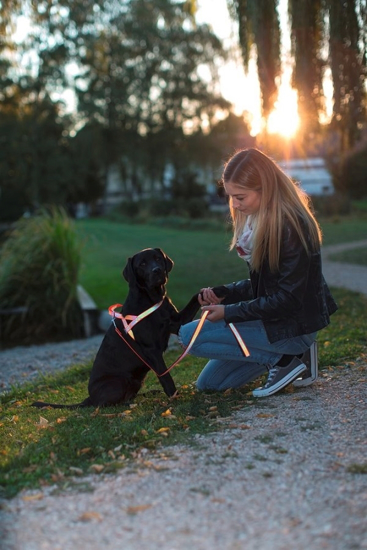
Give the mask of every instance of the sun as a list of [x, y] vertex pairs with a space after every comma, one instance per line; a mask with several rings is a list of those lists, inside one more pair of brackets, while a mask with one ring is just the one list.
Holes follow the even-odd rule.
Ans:
[[296, 133], [300, 125], [300, 121], [298, 113], [297, 96], [297, 91], [292, 88], [288, 82], [283, 82], [280, 87], [277, 101], [275, 102], [274, 109], [269, 115], [267, 123], [267, 129], [270, 134], [279, 134], [287, 138], [293, 137]]

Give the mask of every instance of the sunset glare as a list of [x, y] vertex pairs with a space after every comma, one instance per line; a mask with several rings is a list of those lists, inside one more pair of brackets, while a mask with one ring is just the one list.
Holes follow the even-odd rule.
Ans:
[[274, 134], [279, 134], [287, 138], [290, 138], [294, 136], [298, 130], [300, 121], [298, 113], [297, 98], [297, 91], [291, 88], [289, 81], [284, 77], [281, 85], [279, 89], [279, 93], [277, 101], [275, 102], [274, 109], [269, 115], [267, 127], [269, 133]]

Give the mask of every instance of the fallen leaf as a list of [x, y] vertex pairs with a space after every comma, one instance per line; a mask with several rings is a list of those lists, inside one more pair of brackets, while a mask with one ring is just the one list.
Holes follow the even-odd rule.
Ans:
[[148, 431], [144, 429], [143, 430], [142, 428], [141, 433], [143, 436], [148, 436]]
[[36, 424], [37, 426], [41, 428], [45, 428], [48, 427], [49, 423], [48, 420], [43, 417], [40, 416], [40, 420], [38, 424]]
[[98, 464], [94, 464], [90, 466], [90, 469], [94, 470], [97, 473], [99, 473], [103, 471], [104, 467], [104, 465]]
[[155, 432], [158, 433], [165, 433], [170, 431], [170, 428], [168, 427], [163, 427], [159, 429]]
[[256, 415], [259, 418], [269, 418], [275, 416], [272, 414], [264, 413], [260, 413]]
[[69, 386], [65, 386], [65, 388], [72, 392], [75, 392], [75, 389], [73, 387]]
[[31, 495], [27, 495], [23, 497], [22, 498], [23, 501], [34, 501], [43, 499], [44, 496], [43, 493], [38, 493]]
[[102, 520], [102, 516], [97, 512], [92, 511], [90, 512], [86, 512], [79, 516], [78, 521], [90, 521], [95, 520], [100, 521]]
[[164, 417], [170, 416], [172, 414], [170, 409], [167, 409], [165, 412], [161, 413], [161, 416]]
[[129, 506], [126, 510], [127, 513], [130, 514], [137, 514], [137, 513], [148, 509], [152, 507], [151, 503], [146, 505], [134, 506]]
[[80, 455], [85, 454], [91, 451], [91, 448], [84, 448], [82, 449], [77, 451], [77, 455], [79, 456]]

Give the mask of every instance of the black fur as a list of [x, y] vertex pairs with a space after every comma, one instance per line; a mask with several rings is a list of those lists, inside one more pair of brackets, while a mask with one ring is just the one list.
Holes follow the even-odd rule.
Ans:
[[[122, 273], [129, 284], [129, 291], [122, 308], [122, 315], [138, 315], [163, 299], [163, 304], [153, 313], [135, 325], [133, 329], [135, 341], [125, 334], [121, 320], [115, 319], [116, 325], [129, 342], [158, 375], [167, 370], [163, 357], [171, 333], [177, 334], [180, 327], [193, 319], [200, 308], [196, 293], [183, 309], [179, 312], [166, 294], [166, 285], [169, 273], [173, 266], [173, 261], [159, 248], [149, 248], [139, 252], [129, 259]], [[89, 396], [83, 402], [73, 405], [52, 404], [41, 402], [34, 402], [31, 406], [40, 407], [65, 408], [71, 409], [89, 406], [105, 406], [114, 405], [130, 401], [136, 396], [142, 385], [149, 369], [134, 353], [115, 331], [115, 327], [112, 322], [101, 344], [94, 361], [88, 385]], [[176, 388], [170, 373], [158, 378], [166, 394], [171, 397], [176, 393]]]

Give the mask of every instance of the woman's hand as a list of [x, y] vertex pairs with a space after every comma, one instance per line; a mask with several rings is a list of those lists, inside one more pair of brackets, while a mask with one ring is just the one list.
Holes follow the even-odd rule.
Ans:
[[224, 298], [218, 298], [214, 292], [210, 287], [206, 287], [208, 288], [202, 288], [198, 296], [198, 300], [201, 306], [203, 306], [213, 304], [220, 304], [221, 302]]
[[209, 311], [209, 314], [207, 315], [207, 319], [212, 322], [215, 322], [220, 320], [224, 318], [225, 310], [225, 306], [223, 305], [215, 305], [211, 304], [213, 305], [206, 305], [201, 308], [202, 311]]

